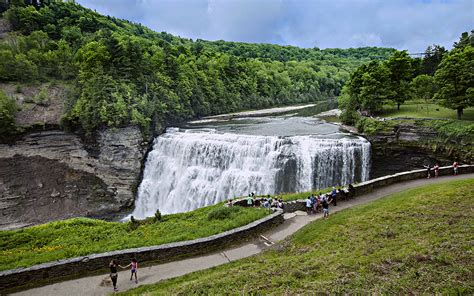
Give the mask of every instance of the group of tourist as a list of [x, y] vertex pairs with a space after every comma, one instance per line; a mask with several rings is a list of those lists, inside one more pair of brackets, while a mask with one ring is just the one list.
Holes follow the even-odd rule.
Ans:
[[138, 279], [137, 275], [138, 263], [137, 261], [134, 257], [127, 266], [120, 266], [116, 260], [112, 260], [109, 264], [110, 273], [110, 277], [112, 282], [113, 288], [115, 292], [118, 291], [117, 285], [118, 275], [118, 267], [125, 269], [126, 268], [131, 267], [131, 270], [130, 281], [132, 281], [134, 276], [135, 278], [135, 283], [138, 283]]
[[320, 193], [317, 195], [312, 194], [306, 198], [306, 209], [308, 215], [315, 214], [322, 210], [324, 218], [327, 218], [329, 215], [329, 204], [334, 204], [332, 205], [337, 206], [337, 199], [340, 194], [344, 195], [345, 199], [349, 198], [353, 193], [354, 187], [350, 183], [347, 188], [341, 189], [342, 188], [337, 189], [333, 186], [331, 191], [325, 194]]
[[273, 198], [269, 195], [268, 194], [266, 198], [263, 198], [257, 199], [254, 192], [253, 192], [248, 195], [247, 200], [247, 206], [252, 206], [268, 208], [268, 209], [273, 208], [278, 208], [283, 209], [284, 203], [283, 205], [283, 200], [280, 198]]
[[[439, 176], [439, 171], [440, 167], [438, 163], [436, 163], [432, 168], [430, 164], [424, 166], [427, 170], [427, 178], [431, 178], [432, 176], [431, 170], [432, 171], [434, 172], [434, 176], [435, 178]], [[454, 175], [458, 175], [458, 173], [459, 163], [456, 161], [455, 160], [452, 166]]]
[[[332, 189], [329, 193], [324, 194], [320, 193], [316, 195], [312, 194], [308, 196], [305, 202], [306, 208], [308, 215], [315, 214], [322, 210], [325, 218], [329, 216], [329, 204], [334, 204], [332, 205], [337, 206], [337, 201], [338, 195], [343, 195], [347, 199], [353, 194], [354, 188], [350, 183], [348, 187], [343, 189], [334, 187]], [[254, 191], [248, 195], [246, 202], [247, 207], [254, 207], [275, 208], [284, 209], [284, 204], [283, 199], [277, 197], [273, 198], [269, 195], [265, 197], [261, 198], [256, 198]], [[229, 205], [232, 205], [232, 200], [229, 200]]]

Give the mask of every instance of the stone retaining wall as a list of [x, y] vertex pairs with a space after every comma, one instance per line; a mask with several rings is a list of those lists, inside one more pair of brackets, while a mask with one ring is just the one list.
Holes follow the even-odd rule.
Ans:
[[[337, 201], [342, 201], [368, 193], [375, 189], [379, 188], [400, 182], [423, 178], [427, 178], [427, 169], [422, 169], [420, 170], [416, 170], [399, 173], [378, 178], [357, 184], [353, 185], [354, 191], [352, 195], [349, 195], [338, 192], [337, 197]], [[306, 211], [306, 205], [304, 199], [284, 202], [284, 212], [293, 212], [299, 210]], [[461, 165], [458, 171], [459, 174], [474, 173], [474, 165]], [[453, 168], [449, 166], [439, 168], [439, 176], [453, 175]], [[233, 201], [231, 204], [241, 206], [247, 206], [247, 198], [245, 197]], [[261, 201], [265, 197], [258, 197], [254, 199]], [[432, 171], [432, 176], [434, 176], [434, 171]]]
[[188, 241], [178, 242], [155, 246], [113, 251], [105, 253], [67, 259], [37, 265], [30, 267], [4, 271], [0, 272], [0, 294], [2, 295], [9, 290], [37, 286], [59, 280], [89, 274], [94, 271], [104, 270], [112, 259], [117, 259], [122, 264], [129, 263], [132, 258], [137, 258], [141, 263], [155, 261], [162, 262], [175, 260], [179, 258], [205, 253], [216, 250], [228, 245], [242, 241], [276, 225], [283, 223], [284, 219], [282, 210], [276, 210], [274, 213], [244, 226], [211, 236]]
[[[354, 196], [364, 194], [370, 192], [375, 189], [397, 183], [405, 181], [427, 178], [427, 169], [421, 169], [405, 172], [399, 173], [378, 178], [364, 182], [354, 185], [355, 193], [354, 191]], [[459, 174], [474, 173], [474, 165], [461, 165], [458, 170]], [[453, 168], [449, 166], [439, 168], [439, 176], [453, 175]], [[435, 173], [432, 171], [432, 177]]]

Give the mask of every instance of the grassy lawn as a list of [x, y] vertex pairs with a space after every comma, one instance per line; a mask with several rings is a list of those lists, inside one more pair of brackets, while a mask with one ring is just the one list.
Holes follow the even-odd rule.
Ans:
[[220, 233], [249, 223], [267, 215], [268, 211], [263, 209], [235, 207], [231, 208], [224, 208], [221, 204], [203, 208], [190, 212], [163, 216], [161, 221], [155, 222], [151, 220], [135, 229], [131, 227], [131, 223], [108, 222], [100, 220], [81, 218], [59, 221], [17, 230], [0, 231], [0, 270], [10, 269], [29, 266], [50, 261], [108, 251], [161, 244], [194, 239]]
[[329, 219], [316, 221], [300, 230], [290, 239], [259, 255], [181, 277], [142, 287], [126, 292], [121, 295], [181, 295], [264, 294], [289, 295], [325, 293], [354, 294], [474, 294], [474, 259], [473, 248], [474, 238], [473, 223], [474, 179], [429, 185], [395, 194], [369, 204], [342, 211], [333, 215]]
[[[399, 110], [397, 110], [397, 106], [389, 105], [384, 106], [384, 110], [381, 115], [384, 117], [398, 117], [421, 118], [432, 118], [453, 119], [457, 119], [457, 115], [456, 110], [448, 109], [432, 103], [425, 104], [425, 103], [406, 102], [406, 104], [401, 105]], [[462, 120], [474, 120], [474, 108], [466, 108], [462, 117]]]
[[332, 191], [332, 187], [330, 187], [323, 189], [319, 190], [297, 193], [290, 193], [279, 195], [279, 198], [283, 199], [285, 201], [291, 201], [296, 200], [305, 199], [313, 193], [315, 194], [322, 193], [327, 193]]

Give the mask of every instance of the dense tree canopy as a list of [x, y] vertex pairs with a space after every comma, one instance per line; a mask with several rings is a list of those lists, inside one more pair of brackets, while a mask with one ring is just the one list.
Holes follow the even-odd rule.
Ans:
[[355, 123], [358, 113], [365, 112], [372, 114], [376, 114], [380, 111], [383, 104], [392, 102], [399, 106], [406, 100], [410, 98], [428, 100], [433, 99], [441, 105], [451, 109], [457, 110], [458, 117], [460, 120], [464, 108], [474, 106], [474, 32], [469, 33], [463, 33], [459, 42], [454, 43], [454, 49], [448, 53], [444, 48], [436, 45], [428, 47], [422, 60], [411, 58], [406, 51], [397, 51], [385, 62], [372, 62], [362, 65], [353, 72], [347, 82], [339, 99], [340, 106], [343, 111], [342, 116], [343, 121], [349, 124]]
[[172, 121], [244, 109], [268, 107], [278, 105], [316, 101], [337, 96], [352, 71], [365, 62], [386, 59], [394, 49], [372, 48], [348, 49], [304, 49], [288, 46], [226, 42], [194, 41], [173, 36], [166, 33], [156, 33], [140, 25], [110, 17], [103, 16], [72, 2], [54, 1], [25, 1], [16, 0], [4, 14], [14, 29], [0, 44], [0, 81], [10, 82], [14, 81], [25, 82], [56, 80], [69, 80], [78, 85], [79, 93], [74, 98], [65, 120], [71, 126], [90, 131], [103, 127], [115, 127], [138, 123], [146, 132], [152, 122]]
[[426, 74], [416, 76], [410, 83], [410, 88], [411, 94], [413, 99], [423, 99], [427, 102], [433, 98], [437, 90], [437, 86], [434, 77]]

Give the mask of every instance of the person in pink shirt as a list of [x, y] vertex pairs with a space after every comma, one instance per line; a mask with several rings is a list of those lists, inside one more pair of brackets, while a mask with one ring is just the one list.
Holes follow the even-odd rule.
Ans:
[[138, 267], [137, 259], [133, 258], [131, 261], [131, 263], [129, 265], [121, 267], [124, 268], [129, 268], [127, 267], [131, 266], [131, 272], [130, 281], [132, 281], [134, 274], [135, 276], [135, 282], [138, 283], [137, 275], [137, 271]]

